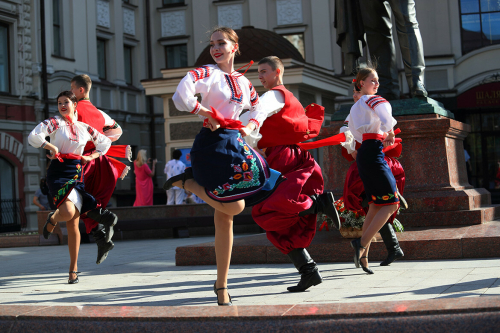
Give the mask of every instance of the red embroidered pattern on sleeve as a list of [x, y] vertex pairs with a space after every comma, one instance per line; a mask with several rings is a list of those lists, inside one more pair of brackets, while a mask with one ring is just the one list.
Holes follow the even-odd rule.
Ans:
[[114, 120], [112, 121], [114, 122], [112, 126], [106, 126], [103, 128], [103, 132], [107, 131], [107, 130], [120, 128], [119, 124]]
[[258, 103], [259, 99], [258, 94], [257, 94], [255, 89], [251, 83], [249, 81], [250, 95], [250, 99], [252, 107], [256, 105]]
[[376, 95], [371, 97], [365, 101], [368, 106], [373, 110], [375, 109], [375, 107], [383, 103], [388, 103], [388, 101], [382, 97], [377, 95]]
[[87, 126], [87, 130], [88, 132], [91, 136], [93, 141], [96, 141], [97, 139], [97, 133], [91, 126]]
[[253, 119], [253, 118], [249, 120], [249, 124], [250, 122], [255, 124], [257, 129], [258, 128], [260, 127], [260, 123], [255, 119]]
[[201, 66], [201, 67], [194, 69], [188, 72], [193, 76], [194, 80], [193, 82], [195, 82], [202, 79], [210, 77], [211, 71], [210, 67], [206, 66]]
[[194, 114], [198, 114], [201, 108], [201, 104], [198, 102], [197, 101], [195, 108], [189, 113]]
[[52, 133], [59, 128], [59, 124], [58, 120], [54, 117], [52, 117], [48, 119], [43, 121], [43, 122], [47, 127], [48, 133], [50, 134]]

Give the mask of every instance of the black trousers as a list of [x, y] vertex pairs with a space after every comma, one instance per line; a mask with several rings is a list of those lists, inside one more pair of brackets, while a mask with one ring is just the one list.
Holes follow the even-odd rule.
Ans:
[[396, 56], [396, 52], [392, 32], [392, 14], [394, 15], [399, 44], [403, 61], [405, 73], [410, 90], [416, 82], [420, 81], [424, 84], [424, 71], [425, 67], [423, 46], [416, 16], [415, 4], [414, 0], [359, 0], [361, 5], [362, 18], [367, 38], [367, 43], [370, 54], [377, 62], [377, 71], [379, 75], [380, 85], [378, 93], [386, 99], [398, 99], [400, 94]]

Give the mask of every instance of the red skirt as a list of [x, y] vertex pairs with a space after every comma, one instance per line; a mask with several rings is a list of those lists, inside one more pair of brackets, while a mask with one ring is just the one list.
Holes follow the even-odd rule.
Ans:
[[[344, 205], [346, 209], [353, 211], [364, 210], [366, 215], [368, 211], [368, 207], [362, 207], [362, 203], [365, 195], [365, 190], [358, 171], [357, 163], [352, 163], [347, 173], [343, 193]], [[403, 167], [397, 159], [386, 156], [384, 158], [388, 165], [396, 181], [396, 185], [400, 193], [403, 195], [405, 182], [405, 173]], [[397, 213], [396, 211], [388, 220], [392, 224]]]
[[269, 198], [253, 207], [252, 216], [256, 223], [266, 231], [267, 237], [282, 253], [287, 254], [295, 248], [308, 248], [316, 232], [316, 214], [299, 217], [298, 213], [311, 207], [312, 201], [309, 196], [323, 193], [324, 184], [321, 169], [309, 152], [295, 145], [268, 147], [266, 153], [268, 157], [266, 159], [269, 167], [280, 172], [287, 180], [281, 183]]
[[[97, 202], [97, 208], [101, 207], [105, 209], [114, 191], [117, 180], [121, 175], [122, 172], [115, 166], [114, 161], [122, 163], [113, 159], [112, 159], [105, 155], [104, 155], [85, 164], [83, 168], [85, 183], [85, 190], [95, 198]], [[85, 215], [81, 217], [86, 226], [87, 233], [90, 233], [98, 224], [97, 222], [89, 218]], [[85, 152], [84, 155], [90, 155], [92, 152]]]

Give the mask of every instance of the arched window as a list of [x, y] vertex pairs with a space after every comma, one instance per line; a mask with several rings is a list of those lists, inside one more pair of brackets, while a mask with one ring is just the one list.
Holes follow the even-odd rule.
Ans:
[[461, 27], [462, 49], [462, 54], [465, 54], [479, 48], [500, 43], [500, 1], [496, 0], [460, 0]]
[[20, 202], [15, 196], [15, 167], [5, 159], [0, 156], [0, 232], [17, 231], [21, 229]]

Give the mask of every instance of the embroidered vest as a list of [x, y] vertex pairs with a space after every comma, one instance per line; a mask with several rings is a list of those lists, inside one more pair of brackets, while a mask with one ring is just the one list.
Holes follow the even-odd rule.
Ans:
[[282, 85], [272, 88], [272, 90], [280, 90], [284, 95], [285, 104], [281, 111], [266, 119], [261, 127], [260, 131], [262, 138], [258, 143], [258, 147], [261, 149], [274, 146], [287, 145], [291, 145], [306, 141], [317, 136], [321, 128], [324, 116], [324, 108], [316, 104], [311, 104], [305, 110], [298, 99]]

